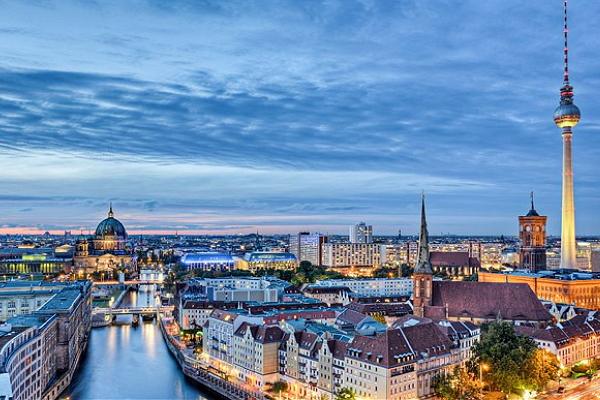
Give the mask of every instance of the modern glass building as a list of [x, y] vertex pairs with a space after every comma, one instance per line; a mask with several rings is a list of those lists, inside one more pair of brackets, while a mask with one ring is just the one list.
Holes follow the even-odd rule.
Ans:
[[234, 259], [230, 254], [215, 252], [202, 252], [200, 253], [189, 253], [182, 256], [181, 263], [185, 269], [190, 270], [217, 271], [227, 271], [233, 269], [235, 265]]

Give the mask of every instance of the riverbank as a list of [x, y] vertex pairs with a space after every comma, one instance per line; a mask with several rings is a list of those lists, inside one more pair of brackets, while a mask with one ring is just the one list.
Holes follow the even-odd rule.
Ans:
[[183, 374], [222, 399], [237, 400], [267, 400], [270, 398], [261, 393], [251, 391], [236, 383], [226, 380], [211, 372], [198, 360], [193, 355], [187, 355], [185, 346], [180, 342], [175, 339], [174, 335], [169, 333], [169, 325], [173, 323], [171, 318], [161, 318], [159, 320], [159, 326], [164, 340], [171, 354], [177, 361]]
[[[111, 326], [92, 330], [87, 350], [82, 357], [80, 368], [74, 375], [70, 386], [60, 398], [81, 400], [104, 399], [130, 399], [134, 400], [161, 399], [186, 400], [214, 400], [218, 397], [186, 377], [181, 372], [180, 366], [165, 345], [157, 320], [142, 322], [137, 327], [131, 326], [131, 316], [119, 315]], [[153, 299], [153, 294], [130, 292], [123, 300], [122, 307], [146, 304], [148, 295]]]

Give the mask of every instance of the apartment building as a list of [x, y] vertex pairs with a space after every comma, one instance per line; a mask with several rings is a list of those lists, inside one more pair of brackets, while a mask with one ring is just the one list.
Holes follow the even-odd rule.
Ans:
[[285, 332], [277, 326], [268, 326], [251, 324], [244, 322], [239, 327], [234, 333], [232, 342], [233, 350], [232, 364], [234, 365], [234, 371], [238, 380], [264, 391], [279, 378], [279, 348]]
[[413, 289], [413, 280], [410, 278], [371, 278], [349, 279], [334, 279], [320, 280], [309, 286], [310, 288], [323, 287], [347, 287], [353, 293], [363, 296], [378, 297], [405, 296], [409, 297], [412, 293]]
[[322, 245], [328, 242], [328, 237], [319, 233], [301, 232], [290, 236], [289, 241], [289, 249], [290, 253], [294, 254], [298, 262], [307, 261], [314, 265], [322, 265]]
[[[344, 271], [348, 269], [352, 270], [356, 270], [356, 274], [365, 274], [370, 273], [372, 269], [377, 268], [381, 265], [381, 245], [370, 243], [325, 243], [322, 245], [323, 257], [323, 265], [328, 268], [339, 269]], [[360, 271], [365, 269], [368, 271]]]
[[69, 283], [36, 281], [26, 281], [17, 280], [13, 281], [8, 281], [0, 283], [0, 321], [5, 321], [10, 318], [17, 315], [28, 314], [37, 310], [44, 304], [67, 286]]
[[0, 394], [14, 399], [35, 399], [56, 400], [69, 385], [87, 345], [87, 341], [91, 326], [91, 282], [81, 281], [67, 286], [44, 304], [40, 309], [32, 313], [11, 318], [0, 329]]
[[556, 355], [560, 363], [565, 366], [569, 367], [586, 360], [589, 360], [600, 357], [600, 317], [593, 315], [579, 315], [567, 321], [555, 325], [546, 329], [537, 329], [523, 326], [517, 327], [517, 331], [521, 334], [530, 336], [537, 343], [540, 348]]

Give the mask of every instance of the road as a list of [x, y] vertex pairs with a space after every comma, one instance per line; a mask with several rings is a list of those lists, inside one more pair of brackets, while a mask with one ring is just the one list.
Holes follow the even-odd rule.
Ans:
[[600, 380], [596, 379], [596, 380], [580, 385], [574, 388], [568, 390], [561, 394], [556, 393], [538, 398], [545, 400], [600, 400]]

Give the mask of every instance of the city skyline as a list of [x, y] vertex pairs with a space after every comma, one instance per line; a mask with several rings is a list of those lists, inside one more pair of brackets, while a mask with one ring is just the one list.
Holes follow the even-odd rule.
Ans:
[[[131, 21], [117, 3], [7, 3], [0, 18], [0, 148], [1, 232], [88, 231], [105, 214], [110, 200], [130, 232], [231, 233], [287, 233], [308, 230], [342, 234], [361, 220], [373, 226], [374, 234], [418, 233], [419, 193], [425, 189], [432, 233], [517, 235], [517, 216], [527, 211], [529, 191], [535, 191], [537, 209], [548, 217], [548, 233], [559, 235], [561, 204], [561, 137], [552, 120], [562, 71], [562, 8], [541, 0], [524, 3], [511, 1], [494, 4], [473, 1], [460, 4], [411, 2], [359, 4], [331, 3], [317, 13], [309, 4], [288, 4], [284, 11], [274, 3], [204, 3], [203, 7], [179, 1], [168, 6], [138, 2], [136, 19]], [[578, 235], [596, 234], [600, 218], [593, 212], [599, 197], [594, 168], [598, 153], [598, 102], [592, 97], [600, 82], [593, 74], [599, 45], [588, 40], [598, 29], [594, 16], [600, 5], [574, 3], [570, 8], [570, 67], [579, 105], [585, 115], [573, 144]]]

